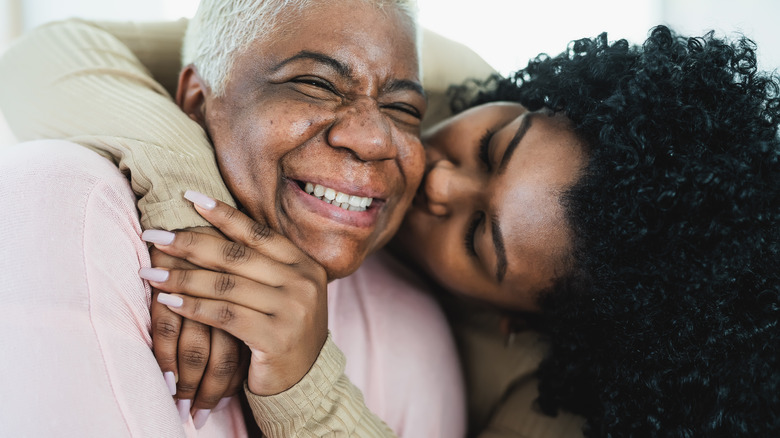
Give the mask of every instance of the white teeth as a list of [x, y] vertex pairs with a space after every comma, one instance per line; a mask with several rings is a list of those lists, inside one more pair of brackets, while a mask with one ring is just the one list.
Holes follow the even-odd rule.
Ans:
[[331, 201], [335, 199], [336, 197], [336, 191], [330, 188], [328, 188], [325, 190], [324, 197], [327, 199]]
[[318, 184], [306, 183], [304, 189], [308, 193], [324, 201], [340, 207], [343, 209], [351, 211], [365, 211], [371, 204], [373, 199], [369, 197], [361, 197], [338, 192], [331, 188], [328, 188]]

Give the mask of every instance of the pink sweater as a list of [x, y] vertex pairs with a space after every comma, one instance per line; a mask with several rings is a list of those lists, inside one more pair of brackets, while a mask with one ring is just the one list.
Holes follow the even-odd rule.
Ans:
[[[141, 240], [135, 198], [124, 175], [110, 162], [83, 147], [52, 139], [0, 149], [0, 227], [4, 232], [0, 245], [0, 372], [0, 436], [138, 436], [161, 437], [190, 436], [242, 436], [246, 434], [237, 400], [221, 411], [213, 412], [203, 429], [196, 431], [191, 420], [183, 428], [150, 348], [149, 286], [138, 277], [138, 268], [150, 265], [147, 247]], [[347, 357], [346, 375], [364, 393], [366, 405], [402, 437], [455, 437], [464, 435], [465, 423], [463, 388], [455, 350], [445, 319], [435, 302], [421, 291], [398, 264], [381, 253], [369, 259], [355, 275], [332, 283], [329, 289], [329, 317], [332, 337]], [[345, 421], [336, 414], [320, 421], [323, 432]], [[281, 415], [292, 420], [298, 414], [294, 405]], [[360, 403], [358, 390], [349, 396]]]

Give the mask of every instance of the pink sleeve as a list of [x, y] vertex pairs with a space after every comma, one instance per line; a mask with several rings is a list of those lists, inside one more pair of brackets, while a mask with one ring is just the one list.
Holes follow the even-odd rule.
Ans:
[[363, 393], [367, 406], [383, 420], [402, 438], [448, 438], [465, 436], [466, 422], [464, 385], [459, 360], [451, 332], [444, 315], [437, 303], [414, 276], [386, 253], [380, 252], [367, 260], [356, 273], [329, 286], [329, 315], [330, 327], [334, 340], [347, 357], [346, 374]]
[[[3, 231], [0, 247], [0, 349], [4, 353], [0, 365], [0, 436], [103, 436], [118, 437], [141, 436], [185, 437], [185, 432], [151, 350], [149, 305], [150, 289], [136, 274], [141, 266], [149, 266], [148, 248], [139, 238], [140, 229], [134, 196], [125, 177], [109, 161], [80, 146], [63, 141], [46, 140], [0, 149], [0, 227]], [[244, 427], [240, 417], [228, 412], [210, 417], [206, 427], [215, 431], [211, 436], [233, 436]]]

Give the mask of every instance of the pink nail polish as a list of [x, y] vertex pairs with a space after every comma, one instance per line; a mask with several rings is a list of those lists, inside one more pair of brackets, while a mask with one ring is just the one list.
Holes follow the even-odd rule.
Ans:
[[152, 243], [156, 243], [164, 245], [170, 245], [174, 240], [175, 234], [171, 232], [163, 230], [145, 230], [142, 234], [142, 240]]
[[222, 398], [215, 408], [212, 410], [217, 411], [224, 409], [231, 401], [233, 397], [232, 396], [230, 397], [226, 397]]
[[157, 296], [157, 301], [160, 303], [170, 307], [178, 308], [183, 305], [183, 298], [179, 297], [165, 293], [159, 293]]
[[175, 378], [175, 374], [171, 371], [168, 371], [163, 373], [164, 375], [164, 379], [167, 386], [171, 395], [175, 395], [177, 391]]
[[169, 277], [169, 271], [161, 269], [146, 267], [144, 267], [139, 270], [139, 276], [144, 279], [151, 281], [158, 282], [165, 282]]
[[182, 423], [187, 423], [190, 415], [190, 411], [192, 400], [186, 399], [182, 399], [177, 401], [177, 406], [180, 417]]
[[184, 195], [184, 198], [189, 200], [202, 208], [208, 210], [212, 210], [216, 205], [216, 201], [206, 195], [196, 191], [191, 190], [187, 190]]
[[206, 409], [202, 409], [196, 411], [193, 418], [194, 425], [196, 429], [201, 429], [205, 424], [208, 417], [211, 411], [212, 410]]

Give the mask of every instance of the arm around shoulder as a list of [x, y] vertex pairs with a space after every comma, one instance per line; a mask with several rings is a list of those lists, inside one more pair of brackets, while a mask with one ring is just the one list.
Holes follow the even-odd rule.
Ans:
[[219, 174], [213, 150], [203, 129], [184, 114], [128, 48], [113, 36], [99, 27], [80, 20], [70, 20], [45, 25], [29, 33], [9, 48], [0, 60], [0, 79], [5, 84], [0, 90], [0, 104], [11, 128], [20, 140], [48, 138], [63, 138], [92, 149], [115, 162], [123, 172], [129, 173], [134, 191], [140, 197], [139, 206], [143, 227], [174, 229], [207, 224], [181, 196], [186, 189], [197, 190], [229, 203], [233, 201]]

